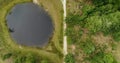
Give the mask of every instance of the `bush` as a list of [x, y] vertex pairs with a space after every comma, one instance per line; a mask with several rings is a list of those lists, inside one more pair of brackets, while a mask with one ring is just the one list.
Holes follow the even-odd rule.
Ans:
[[118, 33], [115, 33], [112, 35], [114, 40], [118, 42], [120, 41], [120, 32], [116, 32]]
[[[97, 14], [96, 16], [92, 16], [86, 19], [86, 23], [85, 23], [84, 28], [86, 28], [89, 29], [89, 31], [95, 34], [96, 32], [103, 32], [103, 33], [108, 35], [108, 34], [112, 34], [114, 38], [114, 37], [117, 38], [118, 37], [119, 38], [119, 32], [120, 32], [120, 21], [119, 21], [120, 20], [119, 17], [120, 17], [120, 12], [115, 12], [115, 13], [112, 13], [107, 15], [98, 16]], [[118, 36], [116, 37], [116, 36]]]
[[65, 56], [65, 63], [75, 63], [75, 60], [73, 54], [69, 53]]
[[15, 59], [14, 63], [25, 63], [26, 59], [26, 57], [24, 56], [19, 56]]
[[80, 16], [79, 15], [69, 14], [66, 18], [66, 23], [71, 26], [74, 26], [75, 24], [79, 24], [80, 18]]
[[93, 55], [93, 56], [89, 58], [90, 63], [104, 63], [103, 59], [104, 55], [104, 53], [103, 52], [99, 52]]
[[105, 53], [101, 51], [97, 53], [90, 57], [89, 58], [88, 60], [92, 63], [117, 63], [112, 54], [110, 53]]
[[35, 56], [33, 54], [29, 53], [25, 55], [18, 56], [15, 58], [14, 63], [36, 63], [36, 61], [37, 61]]
[[74, 31], [73, 28], [70, 27], [66, 29], [66, 35], [69, 36], [75, 33], [72, 32]]
[[81, 42], [80, 43], [80, 47], [83, 51], [84, 53], [89, 54], [90, 54], [95, 51], [95, 47], [91, 40], [92, 39], [86, 39], [85, 41]]
[[92, 0], [94, 5], [98, 6], [107, 4], [108, 2], [109, 4], [109, 0]]
[[103, 59], [104, 61], [104, 63], [113, 63], [114, 62], [114, 58], [113, 58], [112, 54], [108, 53], [110, 54], [105, 54]]
[[[80, 37], [81, 37], [83, 32], [80, 30], [76, 31], [75, 32], [74, 27], [70, 27], [66, 29], [66, 34], [68, 37], [68, 39], [67, 39], [69, 43], [69, 44], [73, 44], [77, 43], [78, 39], [80, 39]], [[77, 34], [78, 34], [78, 35], [77, 36]]]
[[11, 57], [12, 55], [12, 53], [8, 53], [4, 55], [2, 59], [5, 60]]
[[26, 57], [26, 59], [25, 63], [36, 63], [36, 59], [35, 56], [29, 53], [28, 53]]

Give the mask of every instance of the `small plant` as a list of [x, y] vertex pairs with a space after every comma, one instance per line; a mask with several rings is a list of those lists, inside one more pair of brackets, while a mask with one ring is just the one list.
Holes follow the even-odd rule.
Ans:
[[5, 60], [11, 57], [12, 55], [12, 53], [8, 53], [4, 55], [2, 59]]
[[24, 56], [19, 56], [15, 59], [14, 63], [23, 63], [24, 62], [25, 63], [26, 57]]

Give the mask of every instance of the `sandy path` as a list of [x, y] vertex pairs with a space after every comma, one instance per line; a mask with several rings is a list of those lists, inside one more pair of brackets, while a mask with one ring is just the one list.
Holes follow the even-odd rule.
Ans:
[[63, 5], [63, 11], [64, 9], [63, 18], [64, 16], [63, 22], [64, 26], [63, 27], [64, 31], [63, 29], [64, 34], [63, 39], [63, 50], [65, 56], [67, 53], [67, 36], [65, 35], [65, 31], [67, 27], [65, 20], [66, 18], [67, 13], [66, 12], [66, 0], [61, 0]]

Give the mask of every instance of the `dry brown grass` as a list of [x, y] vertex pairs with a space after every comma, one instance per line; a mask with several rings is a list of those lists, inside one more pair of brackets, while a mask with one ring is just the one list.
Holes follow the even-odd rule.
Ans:
[[[93, 36], [92, 37], [93, 39], [95, 44], [101, 46], [101, 47], [105, 45], [108, 47], [105, 49], [106, 54], [107, 53], [111, 53], [110, 52], [114, 55], [115, 59], [119, 62], [118, 63], [120, 62], [120, 43], [119, 42], [115, 42], [111, 36], [109, 35], [110, 36], [105, 36], [101, 33], [97, 34], [99, 35]], [[115, 49], [113, 50], [111, 45], [112, 45], [115, 44]]]
[[109, 43], [113, 42], [113, 40], [111, 36], [105, 36], [101, 33], [96, 34], [98, 35], [92, 36], [93, 40], [95, 43], [96, 44], [103, 45], [101, 44], [109, 45]]
[[80, 10], [81, 8], [80, 2], [84, 1], [82, 0], [67, 0], [67, 13], [71, 13], [80, 14], [83, 12]]

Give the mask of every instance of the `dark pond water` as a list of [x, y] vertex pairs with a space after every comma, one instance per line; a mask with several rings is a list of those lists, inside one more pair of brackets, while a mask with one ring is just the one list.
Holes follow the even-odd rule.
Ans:
[[13, 7], [10, 12], [7, 16], [6, 18], [7, 20], [7, 24], [11, 35], [14, 40], [19, 44], [30, 46], [39, 46], [41, 47], [47, 44], [51, 35], [52, 35], [53, 30], [53, 26], [52, 21], [50, 17], [42, 8], [35, 4], [31, 3], [26, 3], [22, 4], [19, 4]]

